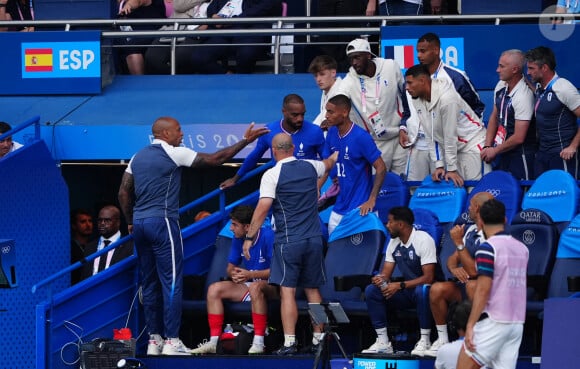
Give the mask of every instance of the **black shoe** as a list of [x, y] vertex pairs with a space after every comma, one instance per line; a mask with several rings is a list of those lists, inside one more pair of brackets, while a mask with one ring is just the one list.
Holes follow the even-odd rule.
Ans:
[[317, 354], [318, 351], [320, 346], [320, 342], [317, 344], [311, 344], [302, 348], [300, 351], [300, 353], [305, 354], [310, 354], [314, 355]]
[[297, 345], [295, 344], [294, 344], [290, 346], [284, 346], [284, 344], [281, 348], [274, 352], [274, 355], [282, 356], [286, 356], [293, 355], [297, 353], [298, 353]]

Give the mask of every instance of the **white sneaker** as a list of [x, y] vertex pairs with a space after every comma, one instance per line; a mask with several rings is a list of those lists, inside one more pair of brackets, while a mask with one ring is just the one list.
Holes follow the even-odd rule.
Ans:
[[162, 337], [158, 334], [152, 334], [149, 339], [147, 349], [147, 355], [150, 356], [160, 356], [164, 345], [164, 341]]
[[375, 343], [368, 348], [362, 351], [362, 353], [371, 353], [392, 354], [393, 352], [392, 344], [389, 342], [385, 343], [383, 342], [379, 342], [378, 339]]
[[178, 338], [166, 339], [162, 351], [162, 355], [191, 355], [191, 350], [184, 345], [182, 341]]
[[425, 340], [421, 339], [416, 343], [416, 344], [414, 348], [411, 352], [411, 356], [412, 355], [423, 357], [424, 356], [426, 351], [430, 348], [430, 346]]
[[192, 350], [191, 351], [192, 354], [215, 354], [217, 345], [209, 341], [204, 340], [202, 343], [198, 344], [198, 347]]
[[437, 356], [437, 353], [440, 348], [445, 344], [448, 342], [443, 342], [442, 340], [438, 339], [436, 341], [432, 343], [429, 349], [424, 352], [424, 356], [435, 357]]
[[264, 345], [256, 344], [253, 343], [248, 352], [248, 354], [263, 354], [265, 350], [265, 349]]

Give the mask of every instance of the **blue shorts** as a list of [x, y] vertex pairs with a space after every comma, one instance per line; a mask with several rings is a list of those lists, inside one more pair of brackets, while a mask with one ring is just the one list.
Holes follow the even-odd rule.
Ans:
[[296, 242], [288, 243], [276, 243], [274, 247], [274, 253], [271, 264], [269, 283], [281, 286], [294, 288], [298, 287], [309, 288], [317, 288], [326, 283], [326, 279], [323, 254], [323, 241], [321, 235]]

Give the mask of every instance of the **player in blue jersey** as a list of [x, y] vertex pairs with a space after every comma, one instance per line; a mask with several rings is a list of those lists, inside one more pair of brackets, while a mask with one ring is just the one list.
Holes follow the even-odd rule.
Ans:
[[558, 75], [555, 70], [556, 66], [556, 60], [553, 51], [546, 47], [541, 46], [530, 50], [526, 54], [527, 72], [532, 81], [538, 85], [536, 93], [535, 113], [539, 142], [539, 149], [536, 155], [534, 170], [534, 174], [537, 178], [545, 171], [553, 169], [562, 169], [568, 172], [576, 179], [578, 178], [578, 147], [580, 143], [580, 131], [577, 121], [580, 116], [580, 95], [577, 89], [572, 83]]
[[[382, 185], [386, 171], [386, 166], [381, 157], [381, 153], [370, 134], [351, 121], [349, 117], [351, 106], [350, 99], [344, 95], [337, 95], [329, 99], [326, 107], [327, 111], [326, 117], [329, 128], [325, 148], [325, 158], [334, 152], [338, 152], [338, 157], [336, 165], [336, 170], [332, 172], [338, 179], [340, 190], [329, 220], [329, 234], [337, 226], [344, 215], [355, 208], [360, 207], [360, 214], [364, 216], [370, 212], [374, 211], [377, 196]], [[372, 171], [373, 167], [376, 173], [374, 179]]]
[[[336, 153], [323, 161], [309, 160], [298, 160], [293, 156], [294, 145], [290, 136], [280, 133], [273, 138], [272, 145], [276, 165], [265, 172], [261, 180], [259, 200], [244, 242], [244, 254], [247, 260], [251, 257], [252, 243], [271, 208], [275, 222], [275, 245], [269, 282], [280, 286], [281, 308], [281, 315], [284, 334], [284, 345], [274, 353], [278, 355], [291, 355], [297, 353], [297, 347], [295, 331], [298, 317], [298, 310], [295, 298], [297, 287], [302, 287], [309, 303], [320, 303], [322, 299], [318, 288], [325, 283], [322, 230], [320, 224], [317, 208], [318, 191], [317, 180], [326, 174], [336, 161]], [[318, 344], [322, 338], [321, 327], [316, 326], [314, 330], [313, 344]]]
[[208, 288], [207, 299], [208, 320], [210, 331], [210, 339], [199, 344], [197, 348], [192, 350], [192, 354], [215, 354], [219, 337], [222, 333], [222, 328], [224, 321], [224, 310], [223, 299], [234, 301], [251, 301], [252, 307], [252, 319], [254, 326], [254, 339], [248, 353], [253, 354], [259, 354], [264, 352], [264, 339], [267, 323], [267, 298], [278, 296], [276, 287], [268, 284], [274, 239], [274, 233], [271, 227], [265, 226], [260, 228], [250, 250], [250, 260], [243, 259], [243, 243], [251, 221], [254, 210], [251, 206], [241, 205], [234, 208], [230, 214], [231, 220], [230, 228], [234, 235], [228, 260], [227, 273], [229, 280], [212, 283]]
[[221, 183], [220, 188], [224, 189], [235, 185], [239, 179], [255, 167], [266, 151], [270, 150], [272, 155], [271, 143], [274, 136], [279, 133], [285, 133], [291, 136], [295, 147], [294, 156], [298, 159], [318, 159], [322, 158], [324, 143], [324, 137], [323, 132], [319, 127], [312, 123], [304, 120], [304, 116], [306, 111], [303, 98], [296, 94], [289, 94], [284, 98], [282, 110], [283, 118], [270, 123], [266, 126], [271, 132], [259, 138], [253, 151], [247, 156], [239, 170], [233, 177], [228, 179]]
[[183, 138], [180, 124], [174, 118], [163, 117], [156, 120], [152, 127], [153, 142], [135, 154], [131, 160], [123, 176], [118, 198], [130, 231], [133, 235], [138, 258], [142, 291], [145, 321], [150, 338], [147, 350], [147, 355], [189, 355], [190, 351], [179, 338], [181, 318], [183, 285], [183, 247], [179, 222], [179, 197], [182, 167], [217, 166], [234, 156], [252, 141], [268, 132], [267, 128], [253, 129], [253, 124], [247, 129], [242, 140], [235, 144], [211, 154], [199, 153], [188, 148], [180, 146]]

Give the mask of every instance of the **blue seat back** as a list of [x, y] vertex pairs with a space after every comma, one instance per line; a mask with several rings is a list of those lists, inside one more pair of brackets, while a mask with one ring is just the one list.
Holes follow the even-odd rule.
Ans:
[[439, 253], [439, 260], [446, 280], [452, 279], [454, 277], [448, 269], [447, 266], [447, 261], [450, 256], [455, 252], [456, 246], [450, 236], [449, 232], [453, 226], [458, 225], [464, 224], [466, 230], [473, 223], [469, 216], [467, 212], [464, 212], [456, 218], [456, 220], [447, 227], [445, 227], [445, 230], [442, 236], [441, 245]]
[[386, 175], [378, 196], [376, 200], [375, 209], [378, 211], [380, 220], [384, 223], [386, 223], [388, 219], [388, 213], [391, 208], [397, 206], [407, 206], [410, 196], [408, 187], [401, 178], [401, 177], [389, 171]]
[[509, 230], [511, 235], [526, 245], [529, 251], [529, 258], [527, 271], [528, 275], [542, 275], [549, 276], [553, 267], [559, 234], [557, 227], [550, 217], [546, 213], [536, 209], [527, 209], [519, 212], [513, 220]]
[[569, 221], [577, 214], [579, 190], [576, 182], [570, 174], [562, 170], [551, 170], [544, 173], [540, 176], [523, 196], [522, 209], [538, 209], [548, 214], [554, 222], [562, 222]]
[[511, 173], [499, 170], [490, 172], [483, 176], [481, 179], [469, 194], [464, 210], [467, 211], [472, 197], [477, 193], [482, 192], [489, 192], [497, 199], [501, 201], [505, 206], [508, 223], [511, 223], [514, 217], [520, 209], [521, 204], [522, 192], [521, 188], [518, 182]]
[[416, 229], [424, 231], [428, 233], [434, 240], [437, 250], [439, 247], [443, 231], [443, 227], [439, 220], [437, 216], [433, 211], [427, 209], [419, 208], [415, 208], [413, 212], [415, 220], [413, 225]]
[[577, 215], [564, 230], [560, 237], [556, 254], [556, 258], [548, 289], [548, 297], [567, 297], [573, 294], [567, 290], [567, 276], [580, 276], [580, 215]]
[[[385, 240], [386, 230], [376, 215], [372, 213], [361, 217], [356, 210], [346, 215], [331, 235], [325, 260], [327, 283], [320, 288], [323, 299], [330, 301], [360, 300], [362, 292], [358, 286], [349, 291], [334, 291], [334, 277], [350, 275], [371, 275], [378, 267], [381, 262], [381, 253]], [[374, 224], [370, 228], [368, 224]], [[350, 230], [345, 233], [344, 229]]]
[[233, 234], [230, 229], [231, 219], [222, 229], [216, 238], [214, 255], [211, 262], [206, 279], [204, 297], [207, 292], [207, 288], [213, 283], [218, 281], [222, 278], [227, 276], [228, 257], [231, 249]]
[[414, 210], [419, 208], [428, 209], [434, 212], [441, 223], [453, 222], [460, 214], [464, 208], [466, 200], [466, 190], [462, 187], [455, 187], [453, 183], [444, 181], [438, 182], [433, 182], [430, 176], [427, 176], [420, 186], [416, 189], [409, 203], [409, 207]]

